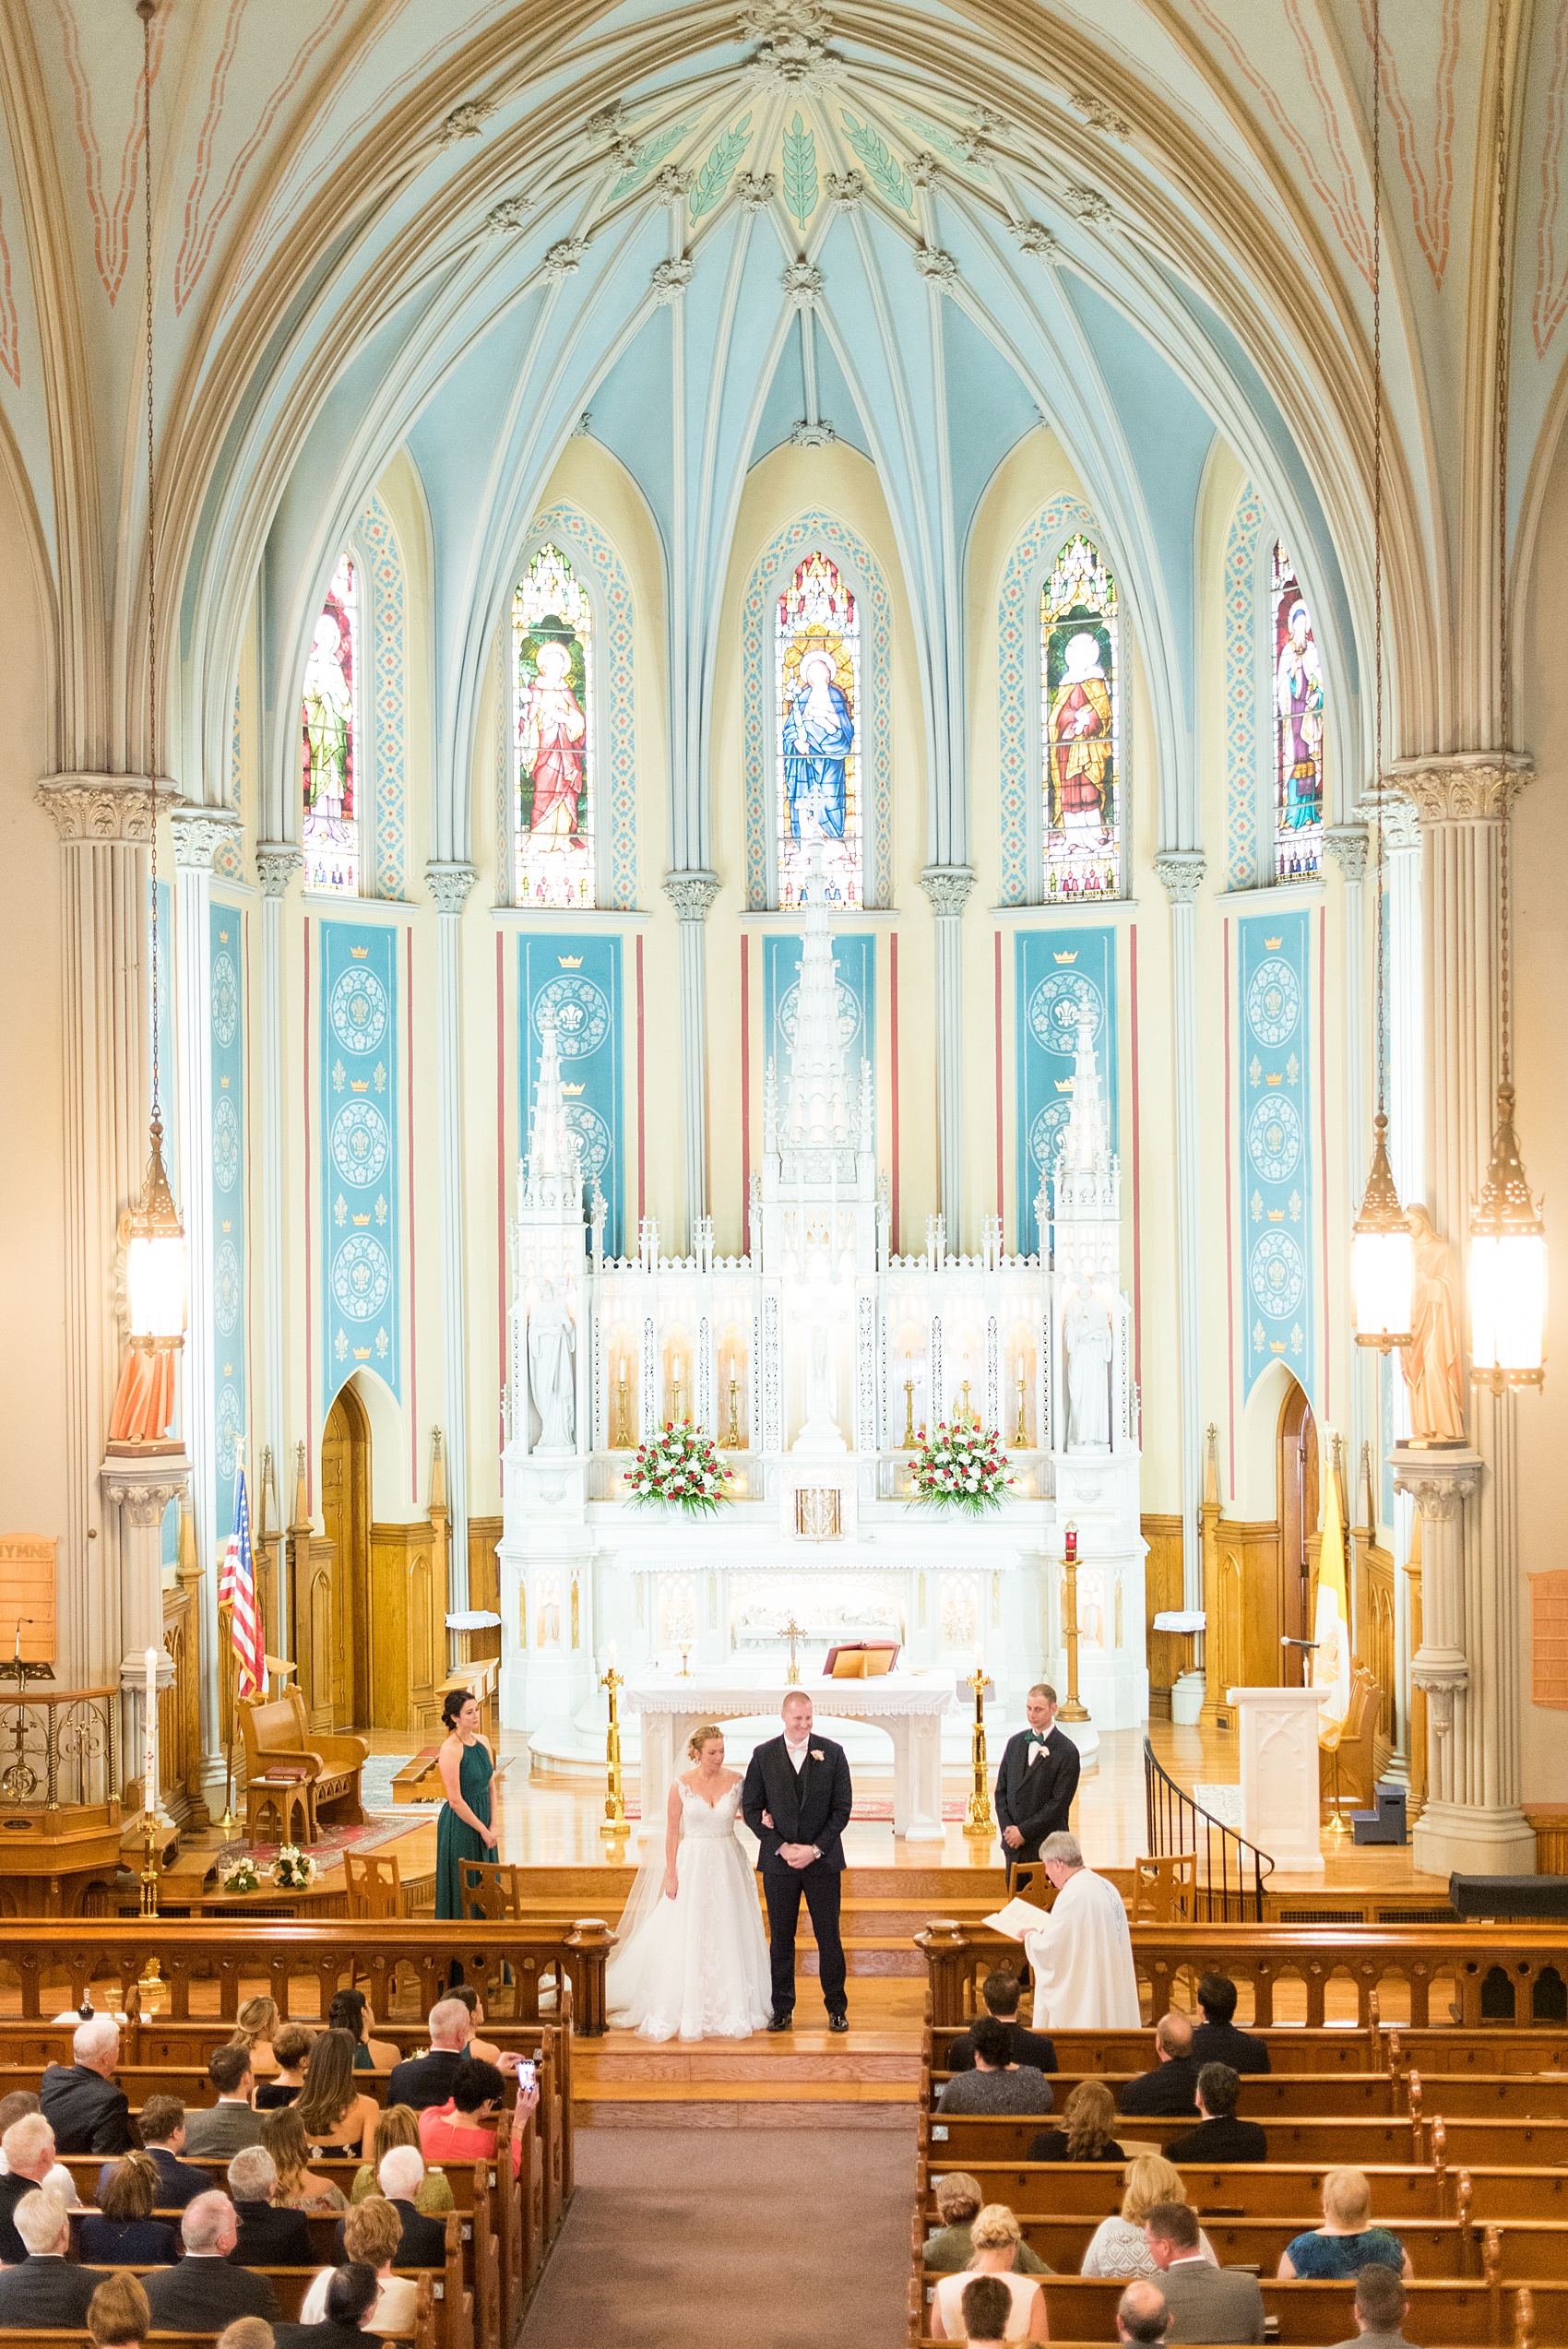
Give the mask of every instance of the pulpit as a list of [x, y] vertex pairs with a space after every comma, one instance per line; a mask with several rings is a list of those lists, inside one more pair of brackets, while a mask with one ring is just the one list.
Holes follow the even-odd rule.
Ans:
[[1229, 1688], [1228, 1702], [1239, 1709], [1241, 1832], [1246, 1840], [1273, 1858], [1278, 1869], [1294, 1872], [1322, 1872], [1324, 1865], [1319, 1838], [1319, 1698], [1316, 1690], [1262, 1686]]

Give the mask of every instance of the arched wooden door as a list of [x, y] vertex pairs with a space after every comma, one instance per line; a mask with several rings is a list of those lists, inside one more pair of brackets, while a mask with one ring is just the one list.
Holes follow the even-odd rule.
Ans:
[[[324, 1430], [321, 1462], [323, 1530], [333, 1553], [330, 1573], [330, 1657], [327, 1673], [320, 1672], [308, 1697], [314, 1720], [325, 1698], [324, 1679], [330, 1684], [331, 1726], [350, 1729], [370, 1718], [370, 1645], [371, 1436], [368, 1416], [350, 1385], [339, 1392]], [[318, 1632], [318, 1615], [312, 1609], [313, 1648]]]
[[[1312, 1565], [1309, 1545], [1317, 1531], [1319, 1508], [1319, 1457], [1315, 1420], [1304, 1390], [1293, 1381], [1281, 1406], [1277, 1437], [1277, 1510], [1279, 1528], [1279, 1618], [1282, 1632], [1293, 1639], [1309, 1638]], [[1301, 1648], [1281, 1649], [1281, 1685], [1304, 1687], [1306, 1656]]]

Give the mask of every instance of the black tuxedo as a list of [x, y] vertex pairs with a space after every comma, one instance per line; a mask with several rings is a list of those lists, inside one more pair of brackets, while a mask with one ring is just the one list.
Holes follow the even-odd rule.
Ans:
[[470, 2059], [466, 2050], [433, 2049], [422, 2056], [402, 2059], [391, 2071], [386, 2091], [386, 2106], [402, 2105], [419, 2111], [445, 2103], [453, 2094], [455, 2082]]
[[1193, 2055], [1200, 2066], [1211, 2062], [1221, 2062], [1241, 2073], [1269, 2073], [1272, 2066], [1267, 2043], [1260, 2037], [1239, 2029], [1230, 2023], [1218, 2023], [1206, 2021], [1194, 2028], [1193, 2038]]
[[270, 2279], [212, 2256], [188, 2257], [143, 2279], [155, 2331], [219, 2333], [236, 2318], [254, 2315], [276, 2324], [279, 2312]]
[[230, 2256], [233, 2264], [244, 2268], [310, 2265], [314, 2260], [307, 2215], [296, 2209], [276, 2208], [265, 2201], [252, 2199], [235, 2202], [238, 2224], [236, 2247]]
[[42, 2074], [40, 2092], [41, 2111], [52, 2126], [59, 2156], [96, 2153], [101, 2156], [118, 2156], [135, 2148], [138, 2139], [130, 2123], [127, 2095], [117, 2084], [83, 2066], [50, 2064]]
[[[843, 1749], [813, 1729], [801, 1770], [796, 1772], [781, 1734], [754, 1750], [742, 1786], [742, 1817], [762, 1845], [759, 1856], [769, 1917], [773, 2009], [776, 2015], [789, 2015], [795, 2002], [795, 1940], [801, 1896], [804, 1892], [818, 1949], [823, 1999], [830, 2015], [845, 2012], [847, 1971], [839, 1930], [840, 1880], [845, 1866], [841, 1837], [852, 1808], [851, 1776]], [[802, 1869], [792, 1868], [778, 1856], [782, 1844], [816, 1845], [820, 1857]], [[775, 1823], [771, 1828], [763, 1823], [766, 1811]]]
[[62, 2258], [28, 2255], [19, 2266], [8, 2267], [0, 2280], [0, 2325], [23, 2330], [79, 2329], [85, 2325], [88, 2308], [97, 2285], [108, 2280], [106, 2272], [76, 2264]]
[[1048, 1834], [1068, 1831], [1070, 1808], [1077, 1788], [1081, 1764], [1078, 1748], [1057, 1722], [1050, 1731], [1039, 1758], [1030, 1765], [1029, 1755], [1034, 1749], [1032, 1731], [1019, 1731], [1007, 1741], [997, 1774], [994, 1795], [999, 1828], [1017, 1827], [1024, 1840], [1016, 1848], [1004, 1841], [1004, 1857], [1009, 1869], [1018, 1862], [1039, 1860], [1040, 1844]]

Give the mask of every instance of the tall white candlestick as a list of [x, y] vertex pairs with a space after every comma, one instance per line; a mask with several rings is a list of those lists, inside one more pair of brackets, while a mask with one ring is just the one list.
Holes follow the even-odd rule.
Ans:
[[617, 1659], [617, 1643], [612, 1640], [609, 1643], [608, 1653], [608, 1669], [612, 1671], [616, 1668]]
[[156, 1737], [157, 1733], [157, 1691], [158, 1651], [150, 1645], [145, 1652], [146, 1679], [144, 1709], [144, 1808], [149, 1816], [157, 1811], [158, 1794]]

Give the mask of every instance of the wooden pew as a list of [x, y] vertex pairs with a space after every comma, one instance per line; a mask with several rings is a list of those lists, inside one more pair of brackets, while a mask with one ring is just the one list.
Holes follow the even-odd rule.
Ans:
[[[978, 2177], [985, 2202], [1005, 2202], [1022, 2221], [1027, 2215], [1084, 2216], [1095, 2223], [1119, 2210], [1123, 2191], [1123, 2168], [1118, 2164], [945, 2165], [933, 2158], [928, 2167], [932, 2182], [948, 2166], [961, 2166]], [[1263, 2218], [1305, 2214], [1301, 2224], [1317, 2224], [1323, 2179], [1329, 2165], [1258, 2165], [1182, 2169], [1189, 2201], [1198, 2213]], [[1395, 2228], [1455, 2216], [1457, 2179], [1468, 2173], [1441, 2173], [1431, 2166], [1378, 2166], [1367, 2170], [1374, 2222]], [[926, 2224], [938, 2225], [933, 2199], [925, 2202]], [[1564, 2217], [1568, 2219], [1568, 2176], [1562, 2177]], [[917, 2192], [925, 2181], [927, 2165], [922, 2160], [917, 2178]], [[1517, 2177], [1535, 2174], [1510, 2172], [1497, 2175]]]
[[[1407, 2111], [1409, 2076], [1359, 2070], [1326, 2075], [1303, 2073], [1250, 2074], [1243, 2079], [1238, 2111], [1244, 2118], [1267, 2124], [1273, 2118], [1343, 2114], [1346, 2118], [1380, 2117]], [[1054, 2113], [1059, 2115], [1079, 2077], [1099, 2076], [1116, 2096], [1134, 2074], [1073, 2075], [1063, 2073], [1051, 2077]], [[1440, 2091], [1448, 2083], [1420, 2082], [1430, 2109], [1450, 2110]], [[1542, 2110], [1551, 2114], [1556, 2089], [1541, 2088]], [[1466, 2077], [1453, 2085], [1466, 2094], [1477, 2092], [1478, 2082]], [[932, 2105], [936, 2092], [947, 2074], [932, 2073]], [[1186, 2118], [1186, 2127], [1196, 2126], [1195, 2113]], [[1470, 2109], [1461, 2099], [1455, 2107], [1462, 2111]], [[1127, 2127], [1134, 2127], [1134, 2116], [1126, 2116]]]
[[[1270, 2163], [1424, 2167], [1431, 2158], [1426, 2123], [1391, 2117], [1273, 2118], [1266, 2123]], [[921, 2111], [917, 2119], [918, 2140], [934, 2167], [972, 2168], [976, 2162], [1024, 2161], [1034, 2136], [1051, 2121], [1007, 2117], [944, 2115]], [[1129, 2117], [1112, 2124], [1116, 2142], [1160, 2146], [1194, 2127], [1191, 2119]], [[1488, 2122], [1458, 2124], [1466, 2133], [1464, 2155], [1450, 2153], [1451, 2161], [1486, 2158], [1469, 2152], [1470, 2132], [1482, 2129], [1495, 2131], [1503, 2142], [1510, 2128], [1556, 2130], [1568, 2140], [1568, 2130], [1553, 2123], [1516, 2124]], [[1551, 2161], [1551, 2154], [1502, 2151], [1491, 2165]]]
[[[1264, 2040], [1269, 2051], [1272, 2074], [1245, 2074], [1245, 2081], [1287, 2072], [1340, 2073], [1346, 2071], [1383, 2071], [1390, 2069], [1385, 2042], [1393, 2035], [1340, 2025], [1311, 2030], [1303, 2027], [1276, 2026], [1255, 2035]], [[1049, 2032], [1063, 2076], [1080, 2077], [1094, 2074], [1134, 2075], [1152, 2069], [1158, 2060], [1152, 2026], [1145, 2029], [1105, 2032], [1065, 2030]], [[967, 2023], [928, 2027], [928, 2058], [933, 2070], [945, 2070], [947, 2046], [968, 2027]], [[1445, 2033], [1421, 2034], [1423, 2040], [1444, 2038]], [[1435, 2068], [1447, 2069], [1428, 2057]]]
[[[1518, 2324], [1516, 2297], [1486, 2280], [1416, 2280], [1407, 2287], [1410, 2304], [1406, 2336], [1427, 2349], [1490, 2349]], [[1279, 2341], [1293, 2349], [1314, 2349], [1356, 2337], [1353, 2283], [1346, 2282], [1280, 2282], [1263, 2278], [1260, 2284], [1266, 2317], [1277, 2319]], [[1051, 2343], [1115, 2342], [1115, 2309], [1124, 2285], [1118, 2280], [1057, 2276], [1041, 2279]], [[1568, 2287], [1532, 2287], [1535, 2338], [1542, 2348], [1568, 2337], [1554, 2328], [1568, 2319]], [[914, 2349], [929, 2338], [923, 2328], [929, 2291], [937, 2278], [911, 2281], [909, 2341]]]

